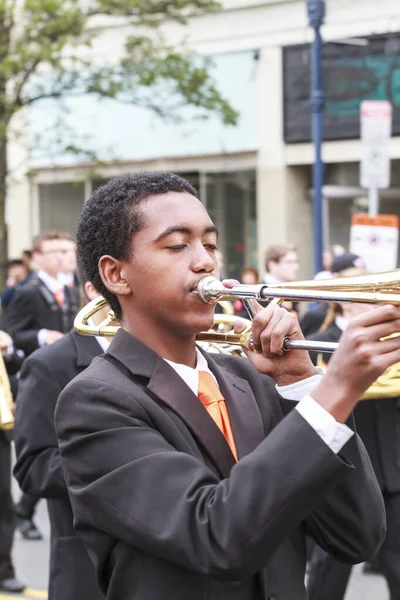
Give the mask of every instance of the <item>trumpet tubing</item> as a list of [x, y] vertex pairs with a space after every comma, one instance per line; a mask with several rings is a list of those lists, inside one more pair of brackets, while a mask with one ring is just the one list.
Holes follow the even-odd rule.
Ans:
[[[208, 304], [222, 303], [227, 300], [239, 299], [244, 300], [252, 299], [259, 300], [288, 300], [308, 302], [320, 301], [329, 302], [350, 302], [374, 304], [391, 304], [400, 306], [400, 269], [394, 271], [376, 274], [325, 280], [292, 282], [287, 284], [236, 285], [231, 288], [224, 286], [221, 281], [212, 276], [206, 276], [198, 282], [197, 292], [201, 301]], [[96, 327], [87, 325], [87, 320], [106, 305], [105, 299], [101, 297], [92, 301], [79, 312], [74, 323], [75, 330], [82, 334], [111, 337], [115, 335], [119, 327], [111, 310], [105, 321]], [[251, 321], [241, 333], [210, 331], [197, 334], [196, 339], [203, 342], [218, 343], [252, 349], [252, 342]], [[333, 352], [339, 344], [286, 339], [283, 345], [284, 350], [300, 349], [327, 352]], [[233, 326], [235, 315], [215, 315], [215, 323], [220, 325], [223, 318], [225, 324]]]

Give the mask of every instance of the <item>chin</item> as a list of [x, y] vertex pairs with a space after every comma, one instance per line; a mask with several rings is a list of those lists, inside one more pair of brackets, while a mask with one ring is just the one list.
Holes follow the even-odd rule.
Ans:
[[191, 329], [193, 333], [197, 333], [211, 329], [213, 325], [214, 321], [214, 315], [213, 313], [209, 315], [198, 315], [188, 324]]

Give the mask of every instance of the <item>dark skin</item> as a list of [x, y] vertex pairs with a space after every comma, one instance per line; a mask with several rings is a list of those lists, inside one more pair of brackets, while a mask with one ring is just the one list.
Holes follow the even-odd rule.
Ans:
[[[189, 194], [171, 192], [160, 196], [151, 196], [141, 203], [140, 210], [145, 226], [133, 236], [130, 259], [125, 261], [106, 255], [99, 260], [99, 270], [106, 287], [118, 297], [122, 311], [122, 327], [165, 359], [192, 367], [196, 365], [195, 337], [198, 332], [208, 330], [213, 324], [213, 306], [201, 303], [196, 290], [199, 280], [208, 275], [218, 276], [216, 255], [217, 247], [217, 232], [207, 212], [199, 200]], [[400, 361], [400, 338], [379, 341], [384, 337], [400, 331], [400, 307], [383, 306], [354, 319], [342, 337], [340, 347], [331, 360], [326, 374], [313, 392], [313, 398], [340, 422], [345, 422], [363, 393], [390, 365]], [[279, 306], [270, 305], [264, 309], [259, 305], [253, 323], [253, 339], [255, 350], [246, 354], [259, 372], [270, 375], [278, 385], [288, 385], [310, 377], [316, 373], [307, 352], [299, 351], [282, 352], [284, 338], [303, 339], [297, 318]], [[244, 327], [239, 321], [235, 331]], [[233, 281], [224, 281], [227, 286], [233, 285]]]

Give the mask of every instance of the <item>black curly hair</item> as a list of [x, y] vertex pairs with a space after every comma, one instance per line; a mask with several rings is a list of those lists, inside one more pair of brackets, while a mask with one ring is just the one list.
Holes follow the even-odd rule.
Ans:
[[106, 299], [117, 318], [121, 318], [121, 310], [118, 298], [107, 289], [103, 282], [99, 273], [98, 264], [101, 257], [108, 254], [119, 260], [128, 260], [130, 255], [132, 236], [140, 230], [144, 224], [139, 208], [141, 202], [152, 195], [161, 195], [170, 192], [188, 193], [198, 198], [197, 192], [190, 183], [181, 177], [167, 172], [140, 172], [125, 175], [113, 179], [104, 185], [95, 190], [84, 206], [78, 223], [77, 234], [77, 244], [78, 262], [88, 281], [92, 283], [96, 290]]

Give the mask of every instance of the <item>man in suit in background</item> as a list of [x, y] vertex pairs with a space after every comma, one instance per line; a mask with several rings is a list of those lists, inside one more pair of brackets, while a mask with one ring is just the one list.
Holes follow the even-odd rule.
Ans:
[[[11, 490], [11, 449], [12, 431], [0, 428], [0, 591], [11, 593], [21, 593], [26, 586], [16, 579], [11, 554], [15, 528], [15, 513]], [[15, 374], [19, 371], [23, 360], [18, 353], [14, 352], [11, 337], [4, 332], [0, 330], [0, 344], [2, 355], [0, 360], [4, 360], [5, 372], [0, 368], [0, 392], [7, 400], [8, 404], [12, 406], [12, 394], [7, 376]]]
[[[7, 314], [8, 331], [12, 337], [16, 347], [21, 349], [27, 357], [39, 347], [52, 344], [59, 339], [72, 328], [74, 318], [77, 312], [79, 304], [79, 293], [76, 286], [71, 287], [65, 286], [59, 275], [64, 269], [68, 254], [75, 248], [75, 243], [68, 234], [54, 231], [41, 233], [34, 239], [32, 257], [38, 269], [35, 275], [25, 284], [17, 290]], [[33, 520], [34, 512], [38, 499], [34, 496], [22, 493], [17, 505], [17, 512], [18, 524], [21, 534], [27, 539], [38, 540], [42, 537]]]
[[[22, 490], [28, 494], [47, 499], [51, 530], [51, 544], [49, 590], [49, 600], [102, 600], [103, 596], [96, 583], [94, 568], [81, 541], [75, 534], [73, 528], [73, 517], [62, 467], [54, 425], [54, 413], [57, 399], [60, 393], [71, 380], [89, 366], [94, 357], [107, 349], [109, 342], [104, 338], [86, 337], [72, 331], [56, 342], [50, 347], [46, 346], [36, 351], [26, 359], [21, 372], [14, 432], [14, 437], [17, 459], [14, 469], [14, 474]], [[99, 295], [88, 281], [85, 286], [85, 301], [93, 299]], [[104, 320], [109, 309], [106, 308], [92, 318], [97, 322]]]
[[[376, 309], [373, 316], [356, 321], [345, 335], [343, 349], [337, 353], [325, 376], [318, 372], [305, 351], [282, 352], [283, 338], [303, 339], [296, 316], [273, 304], [257, 313], [253, 321], [253, 351], [247, 351], [249, 361], [228, 355], [208, 355], [195, 346], [195, 335], [213, 325], [213, 306], [200, 301], [198, 282], [207, 275], [217, 276], [217, 231], [193, 187], [183, 179], [170, 173], [137, 173], [118, 178], [97, 189], [82, 209], [77, 238], [79, 259], [89, 281], [105, 297], [122, 325], [108, 350], [64, 389], [57, 402], [55, 422], [77, 533], [81, 535], [96, 566], [98, 579], [109, 600], [139, 600], [148, 599], [190, 600], [305, 600], [305, 531], [340, 560], [356, 563], [376, 552], [384, 537], [385, 521], [381, 494], [362, 442], [351, 428], [351, 412], [370, 380], [400, 358], [400, 349], [379, 341], [383, 331], [399, 331], [400, 308], [386, 306]], [[367, 343], [357, 344], [362, 333]], [[382, 355], [375, 356], [378, 344]]]
[[15, 346], [23, 351], [27, 356], [41, 346], [52, 344], [70, 330], [79, 305], [79, 297], [76, 289], [64, 286], [64, 282], [60, 281], [59, 274], [64, 267], [65, 256], [69, 249], [65, 247], [65, 241], [67, 234], [56, 232], [45, 232], [35, 238], [33, 246], [33, 259], [38, 268], [37, 275], [16, 292], [13, 302], [8, 312], [8, 330], [13, 339]]

